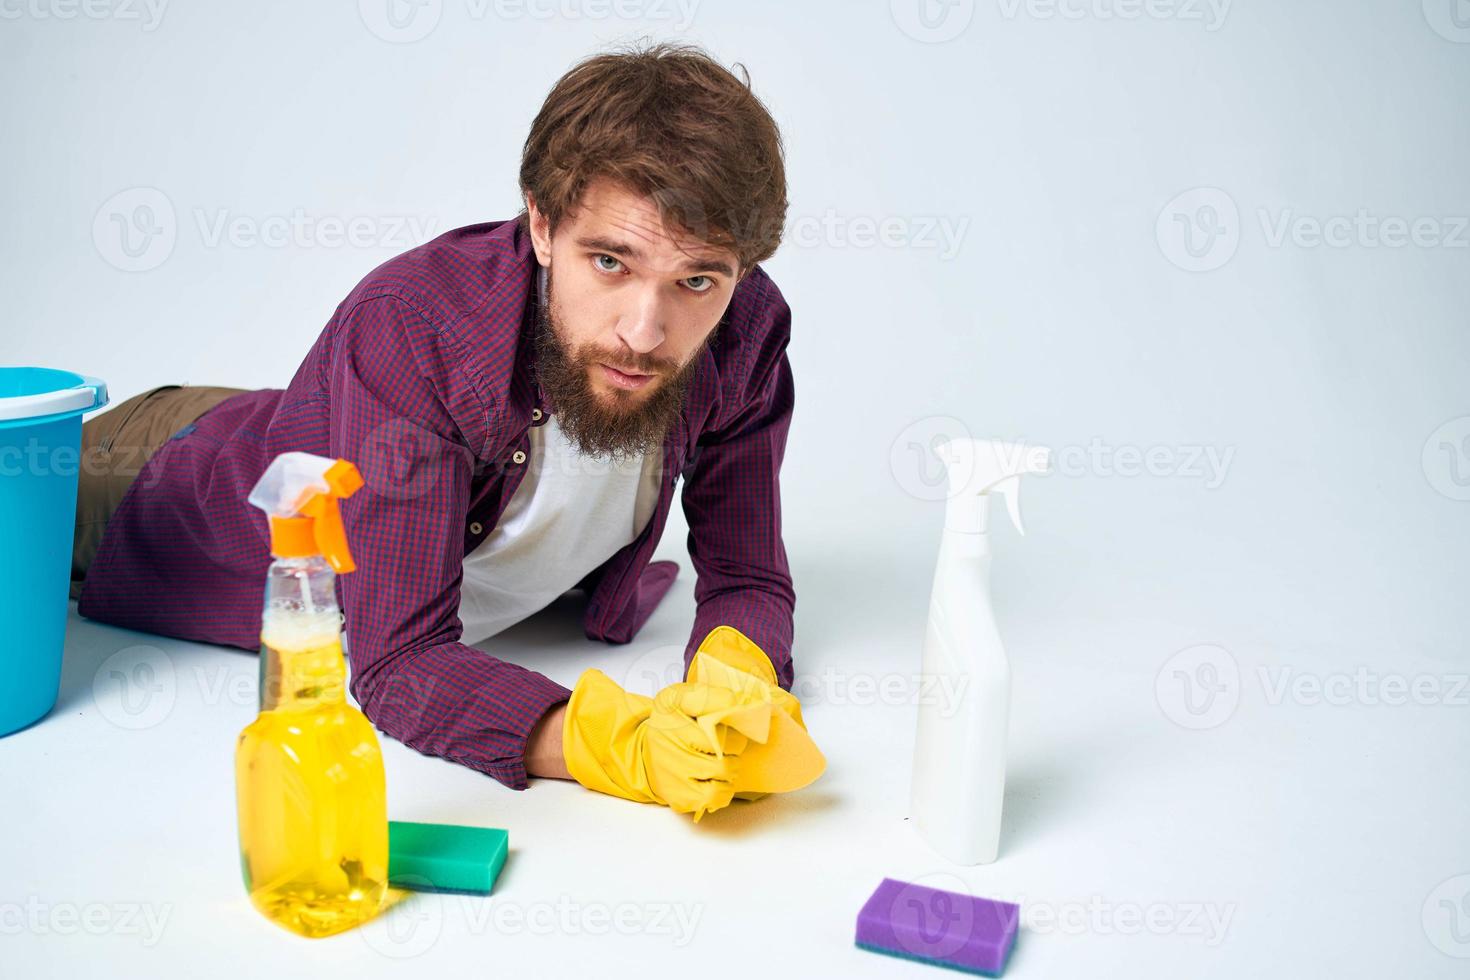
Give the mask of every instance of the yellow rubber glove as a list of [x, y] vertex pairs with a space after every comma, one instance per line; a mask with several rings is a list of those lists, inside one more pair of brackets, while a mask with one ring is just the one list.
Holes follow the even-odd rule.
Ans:
[[780, 711], [773, 717], [767, 732], [743, 752], [736, 797], [748, 800], [759, 799], [771, 792], [795, 790], [815, 780], [825, 770], [825, 760], [806, 730], [798, 699], [777, 685], [776, 671], [770, 659], [759, 646], [734, 627], [724, 624], [711, 631], [701, 643], [691, 661], [688, 677], [691, 682], [715, 685], [736, 693], [741, 703], [768, 702]]
[[[755, 676], [773, 686], [777, 685], [777, 676], [771, 660], [764, 651], [737, 628], [727, 625], [721, 625], [710, 631], [697, 648], [696, 655], [705, 654], [741, 671]], [[691, 662], [690, 680], [694, 679], [695, 664]]]
[[728, 805], [737, 789], [739, 758], [751, 735], [764, 736], [771, 712], [769, 703], [744, 702], [736, 692], [706, 684], [684, 683], [670, 685], [653, 698], [627, 692], [599, 670], [585, 670], [575, 686], [567, 706], [563, 731], [563, 753], [570, 775], [587, 788], [638, 802], [655, 802], [699, 817]]

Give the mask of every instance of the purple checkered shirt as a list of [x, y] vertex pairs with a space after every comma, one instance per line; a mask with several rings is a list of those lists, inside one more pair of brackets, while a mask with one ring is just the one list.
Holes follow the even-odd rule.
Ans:
[[[353, 461], [366, 485], [340, 507], [357, 570], [338, 578], [354, 695], [379, 729], [418, 751], [469, 766], [519, 790], [528, 784], [523, 759], [529, 731], [570, 692], [549, 678], [461, 643], [459, 608], [463, 558], [489, 535], [524, 475], [530, 428], [554, 410], [535, 381], [536, 262], [527, 232], [515, 220], [460, 227], [371, 271], [338, 308], [286, 388], [251, 391], [230, 397], [164, 444], [139, 474], [111, 518], [79, 599], [79, 613], [89, 619], [168, 636], [258, 650], [265, 574], [270, 561], [267, 516], [246, 502], [247, 493], [276, 455], [295, 449]], [[772, 656], [781, 684], [789, 689], [795, 598], [781, 532], [779, 474], [795, 395], [788, 355], [790, 311], [775, 284], [756, 266], [738, 286], [694, 377], [683, 411], [664, 443], [664, 467], [657, 510], [638, 537], [580, 580], [589, 595], [582, 624], [587, 638], [618, 644], [630, 643], [676, 578], [676, 562], [652, 561], [681, 475], [697, 608], [684, 663], [715, 626], [733, 624]]]

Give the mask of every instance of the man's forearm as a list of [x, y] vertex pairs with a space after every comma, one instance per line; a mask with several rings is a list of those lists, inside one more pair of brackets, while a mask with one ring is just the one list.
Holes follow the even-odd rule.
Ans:
[[525, 768], [528, 775], [536, 777], [567, 779], [571, 778], [564, 759], [562, 737], [566, 706], [563, 702], [553, 708], [545, 714], [532, 730], [528, 739], [525, 758]]

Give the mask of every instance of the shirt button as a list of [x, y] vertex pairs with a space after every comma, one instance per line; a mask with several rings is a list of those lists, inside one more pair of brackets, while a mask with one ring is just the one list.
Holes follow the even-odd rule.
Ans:
[[525, 451], [517, 450], [513, 454], [512, 459], [515, 464], [523, 464], [526, 459]]
[[543, 416], [542, 410], [538, 408], [534, 408], [532, 412], [532, 421], [540, 421]]
[[470, 522], [469, 529], [472, 535], [478, 535], [482, 533], [483, 527], [481, 523], [476, 521], [477, 522]]

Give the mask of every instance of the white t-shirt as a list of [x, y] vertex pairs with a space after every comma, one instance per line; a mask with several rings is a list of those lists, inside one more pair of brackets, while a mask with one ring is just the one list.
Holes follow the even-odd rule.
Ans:
[[565, 437], [552, 414], [542, 425], [530, 427], [526, 473], [492, 533], [465, 557], [459, 615], [463, 625], [462, 643], [473, 643], [488, 638], [546, 607], [641, 533], [655, 510], [660, 493], [661, 447], [639, 458], [614, 461], [580, 454]]

